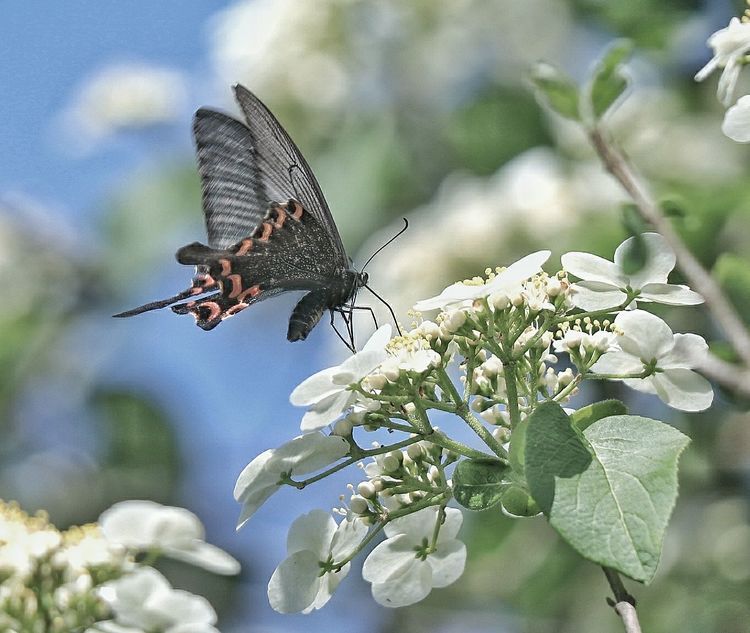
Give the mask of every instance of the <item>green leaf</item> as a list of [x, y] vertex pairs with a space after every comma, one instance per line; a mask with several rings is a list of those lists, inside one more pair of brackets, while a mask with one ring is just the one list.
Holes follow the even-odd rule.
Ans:
[[515, 482], [509, 486], [503, 493], [501, 499], [501, 505], [505, 513], [514, 517], [532, 517], [538, 515], [541, 511], [538, 505], [525, 488]]
[[509, 470], [508, 466], [499, 460], [489, 459], [465, 459], [458, 463], [454, 471], [452, 479], [454, 491], [454, 496], [459, 504], [471, 510], [483, 510], [493, 507], [500, 502], [503, 490], [507, 487], [506, 476]]
[[631, 40], [618, 40], [605, 53], [594, 69], [590, 90], [590, 100], [593, 114], [596, 119], [600, 118], [608, 111], [627, 88], [629, 81], [623, 70], [622, 65], [632, 54], [633, 46]]
[[594, 403], [579, 409], [570, 416], [570, 421], [574, 428], [581, 432], [583, 431], [596, 421], [605, 417], [616, 415], [623, 415], [627, 414], [627, 408], [623, 402], [613, 399]]
[[631, 415], [614, 415], [597, 420], [581, 433], [574, 428], [561, 408], [556, 403], [543, 403], [529, 418], [526, 440], [525, 469], [530, 491], [553, 527], [582, 556], [600, 565], [611, 567], [639, 581], [650, 583], [656, 571], [667, 523], [677, 496], [677, 460], [689, 440], [677, 430], [656, 420]]
[[547, 105], [561, 116], [575, 120], [580, 121], [579, 104], [579, 90], [572, 80], [558, 69], [550, 64], [543, 62], [539, 62], [531, 70], [531, 80], [544, 98]]

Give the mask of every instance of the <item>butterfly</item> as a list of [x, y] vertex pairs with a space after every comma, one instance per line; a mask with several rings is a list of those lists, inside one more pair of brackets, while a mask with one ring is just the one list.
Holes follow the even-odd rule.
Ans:
[[304, 340], [328, 309], [334, 327], [334, 313], [341, 314], [347, 326], [349, 342], [336, 329], [336, 333], [353, 351], [354, 341], [351, 316], [357, 291], [368, 284], [368, 275], [353, 268], [320, 187], [308, 164], [295, 144], [268, 108], [249, 90], [239, 84], [234, 87], [235, 96], [244, 116], [244, 123], [218, 111], [202, 108], [196, 112], [193, 125], [208, 245], [195, 242], [178, 249], [176, 256], [178, 263], [197, 266], [190, 288], [169, 298], [148, 303], [114, 316], [126, 317], [169, 306], [176, 314], [192, 314], [200, 328], [208, 330], [253, 304], [288, 291], [307, 291], [290, 315], [287, 337], [289, 341]]

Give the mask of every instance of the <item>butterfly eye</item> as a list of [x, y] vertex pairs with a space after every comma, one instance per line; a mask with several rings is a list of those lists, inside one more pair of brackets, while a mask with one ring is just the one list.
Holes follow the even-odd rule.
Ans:
[[360, 275], [359, 286], [361, 287], [367, 285], [369, 278], [368, 273], [361, 273]]

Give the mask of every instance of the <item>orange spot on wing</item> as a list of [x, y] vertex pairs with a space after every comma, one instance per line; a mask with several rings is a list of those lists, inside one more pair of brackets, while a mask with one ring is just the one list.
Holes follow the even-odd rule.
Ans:
[[227, 278], [232, 284], [232, 290], [228, 297], [230, 298], [234, 298], [238, 296], [242, 290], [242, 282], [240, 274], [231, 274]]
[[273, 225], [268, 222], [263, 222], [259, 228], [261, 230], [261, 234], [258, 239], [262, 241], [267, 241], [271, 235], [273, 231]]
[[242, 240], [238, 249], [235, 254], [239, 256], [245, 255], [251, 250], [253, 245], [253, 241], [250, 237], [246, 239]]
[[219, 317], [221, 313], [221, 309], [219, 305], [215, 302], [206, 302], [200, 305], [199, 312], [201, 308], [206, 308], [210, 311], [208, 317], [203, 320], [207, 321], [212, 321]]
[[231, 262], [227, 259], [222, 259], [218, 260], [222, 268], [221, 275], [225, 277], [229, 276], [231, 272]]
[[276, 220], [274, 224], [275, 228], [279, 229], [283, 227], [287, 217], [287, 212], [280, 206], [275, 208], [276, 214]]
[[255, 285], [245, 290], [237, 297], [238, 301], [243, 301], [247, 296], [253, 298], [260, 294], [261, 290], [260, 285]]
[[301, 220], [304, 210], [301, 204], [295, 200], [290, 200], [287, 204], [287, 210], [295, 220]]
[[248, 304], [243, 303], [239, 303], [229, 308], [225, 313], [225, 318], [233, 315], [239, 312], [248, 307]]

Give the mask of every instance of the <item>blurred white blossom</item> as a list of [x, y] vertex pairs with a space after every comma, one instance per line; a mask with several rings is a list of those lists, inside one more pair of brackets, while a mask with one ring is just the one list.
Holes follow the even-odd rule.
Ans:
[[746, 143], [750, 142], [750, 95], [745, 95], [726, 111], [722, 126], [722, 132], [731, 139], [739, 143]]
[[212, 626], [217, 620], [216, 613], [206, 599], [182, 590], [175, 590], [159, 572], [149, 567], [143, 567], [124, 577], [104, 584], [99, 590], [100, 597], [107, 603], [114, 613], [114, 621], [97, 623], [97, 627], [88, 631], [104, 631], [108, 633], [125, 633], [132, 630], [152, 631], [160, 633], [220, 633]]
[[62, 123], [71, 142], [86, 150], [106, 138], [122, 130], [137, 129], [174, 122], [180, 115], [185, 105], [187, 93], [186, 81], [182, 73], [176, 70], [144, 63], [118, 63], [104, 67], [91, 76], [78, 90], [64, 114]]
[[740, 21], [738, 17], [733, 17], [728, 26], [712, 34], [709, 38], [707, 43], [714, 50], [714, 55], [711, 59], [695, 76], [696, 81], [701, 81], [707, 78], [715, 69], [722, 68], [722, 73], [718, 84], [717, 93], [718, 100], [726, 106], [730, 106], [741, 69], [745, 63], [745, 57], [750, 51], [750, 23]]
[[227, 553], [215, 546], [205, 542], [205, 532], [202, 524], [196, 515], [184, 508], [168, 506], [145, 500], [129, 500], [115, 504], [100, 516], [99, 523], [104, 534], [110, 542], [120, 544], [134, 552], [154, 550], [170, 557], [181, 560], [219, 574], [235, 574], [239, 572], [239, 563]]

